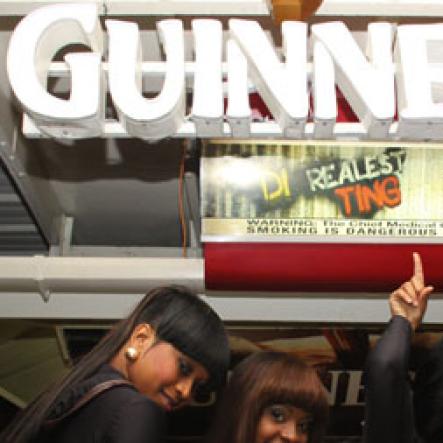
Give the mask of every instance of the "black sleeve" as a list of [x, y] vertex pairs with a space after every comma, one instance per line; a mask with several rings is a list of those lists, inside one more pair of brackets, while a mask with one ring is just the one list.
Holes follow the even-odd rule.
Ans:
[[400, 316], [394, 316], [380, 339], [369, 355], [366, 363], [365, 374], [366, 389], [365, 396], [365, 410], [364, 443], [409, 443], [413, 441], [413, 430], [412, 403], [408, 372], [412, 330], [408, 321]]
[[159, 443], [163, 441], [165, 424], [165, 416], [163, 411], [156, 405], [146, 398], [141, 397], [132, 399], [117, 410], [108, 433], [107, 443]]

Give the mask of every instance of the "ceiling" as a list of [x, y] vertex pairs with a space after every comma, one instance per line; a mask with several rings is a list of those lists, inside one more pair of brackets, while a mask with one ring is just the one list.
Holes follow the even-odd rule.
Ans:
[[30, 255], [47, 252], [48, 246], [46, 242], [18, 193], [10, 177], [3, 166], [0, 170], [0, 255]]

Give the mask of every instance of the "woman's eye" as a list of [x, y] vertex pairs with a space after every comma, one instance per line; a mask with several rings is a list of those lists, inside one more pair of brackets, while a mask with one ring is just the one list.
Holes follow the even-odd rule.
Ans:
[[184, 360], [180, 359], [179, 362], [179, 370], [181, 375], [184, 376], [189, 376], [192, 372], [192, 366]]
[[311, 424], [311, 420], [304, 420], [306, 421], [301, 421], [301, 422], [297, 424], [297, 431], [301, 434], [308, 434], [310, 430]]
[[194, 383], [192, 388], [193, 398], [197, 401], [201, 400], [202, 402], [210, 396], [211, 392], [206, 382], [198, 381]]
[[274, 421], [280, 423], [284, 422], [287, 418], [287, 414], [285, 408], [280, 406], [272, 406], [269, 411], [271, 416]]

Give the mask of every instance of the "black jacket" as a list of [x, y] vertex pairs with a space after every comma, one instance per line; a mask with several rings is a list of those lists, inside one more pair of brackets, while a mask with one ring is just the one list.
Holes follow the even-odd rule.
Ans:
[[[38, 443], [140, 443], [158, 443], [162, 441], [165, 418], [164, 413], [158, 406], [131, 386], [124, 385], [114, 387], [100, 394], [71, 415], [61, 421], [54, 427], [42, 430], [37, 440]], [[55, 419], [65, 413], [84, 395], [94, 386], [104, 381], [124, 378], [121, 374], [108, 365], [104, 365], [95, 375], [67, 391], [58, 402], [50, 416], [50, 419]]]
[[365, 412], [364, 443], [412, 443], [418, 441], [415, 437], [412, 398], [412, 393], [408, 374], [410, 350], [412, 331], [410, 324], [406, 319], [400, 316], [394, 316], [380, 339], [368, 357], [365, 370], [366, 391], [365, 396]]

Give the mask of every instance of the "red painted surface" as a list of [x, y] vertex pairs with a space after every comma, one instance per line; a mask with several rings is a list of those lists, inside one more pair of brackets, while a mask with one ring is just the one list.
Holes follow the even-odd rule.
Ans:
[[348, 103], [343, 96], [340, 90], [337, 88], [337, 122], [357, 122], [358, 118], [357, 117]]
[[424, 266], [426, 283], [433, 285], [437, 291], [443, 291], [443, 245], [375, 244], [285, 243], [206, 243], [204, 247], [206, 288], [210, 289], [229, 290], [287, 291], [326, 292], [330, 291], [345, 292], [390, 292], [412, 275], [412, 252], [416, 251], [421, 254]]

